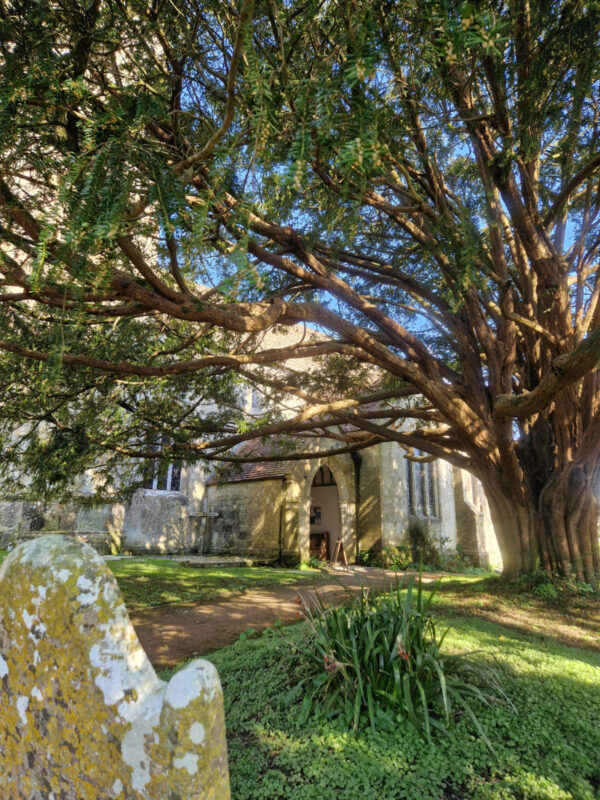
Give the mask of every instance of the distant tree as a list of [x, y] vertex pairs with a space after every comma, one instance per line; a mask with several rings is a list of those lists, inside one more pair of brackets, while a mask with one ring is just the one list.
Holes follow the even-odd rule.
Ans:
[[[15, 466], [31, 475], [30, 491], [47, 493], [64, 488], [72, 475], [94, 465], [104, 490], [129, 457], [132, 482], [141, 458], [237, 459], [232, 447], [247, 438], [291, 432], [300, 458], [304, 440], [330, 436], [341, 453], [389, 440], [401, 442], [412, 459], [416, 449], [472, 471], [484, 484], [507, 575], [515, 575], [538, 566], [591, 581], [600, 571], [598, 550], [600, 293], [599, 4], [574, 0], [340, 2], [104, 0], [3, 1], [0, 28], [2, 72], [0, 131], [1, 334], [0, 388], [5, 478], [14, 481]], [[305, 324], [319, 333], [295, 345], [259, 347], [262, 331]], [[271, 415], [245, 415], [240, 398], [249, 383], [265, 394]], [[293, 368], [300, 357], [318, 358], [319, 373]], [[291, 416], [276, 410], [287, 396], [297, 404]]]

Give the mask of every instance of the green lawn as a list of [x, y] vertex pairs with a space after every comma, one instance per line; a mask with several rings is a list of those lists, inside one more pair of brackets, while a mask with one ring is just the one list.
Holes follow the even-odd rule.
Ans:
[[[475, 735], [467, 717], [459, 718], [450, 738], [439, 735], [432, 749], [401, 719], [392, 731], [372, 733], [369, 729], [354, 733], [338, 729], [329, 721], [298, 722], [305, 690], [301, 683], [306, 674], [306, 666], [276, 631], [235, 644], [209, 656], [219, 669], [224, 691], [233, 800], [274, 800], [286, 798], [297, 800], [526, 800], [598, 800], [600, 790], [600, 654], [562, 646], [548, 639], [514, 633], [506, 628], [477, 618], [452, 618], [453, 629], [444, 645], [452, 650], [480, 651], [497, 658], [504, 675], [504, 685], [517, 709], [516, 713], [504, 707], [476, 709], [496, 752], [492, 754]], [[308, 634], [304, 624], [285, 630], [286, 636], [300, 644]]]
[[502, 623], [519, 632], [527, 632], [550, 636], [565, 644], [594, 648], [600, 651], [600, 592], [589, 585], [566, 581], [550, 581], [543, 575], [537, 573], [515, 581], [506, 581], [496, 575], [480, 578], [451, 576], [444, 578], [438, 586], [434, 601], [441, 613], [464, 614]]
[[134, 612], [144, 608], [166, 604], [204, 603], [229, 597], [252, 588], [280, 584], [291, 584], [314, 577], [314, 573], [302, 574], [294, 571], [267, 567], [203, 568], [189, 567], [179, 563], [159, 558], [137, 558], [106, 562], [116, 577], [128, 610]]
[[0, 549], [0, 564], [9, 552], [6, 550]]

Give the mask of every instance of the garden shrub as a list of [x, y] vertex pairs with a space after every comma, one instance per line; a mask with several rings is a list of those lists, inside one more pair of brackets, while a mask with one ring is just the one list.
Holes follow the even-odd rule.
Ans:
[[434, 730], [447, 732], [457, 714], [467, 714], [481, 738], [487, 739], [472, 705], [472, 700], [488, 705], [497, 702], [510, 703], [503, 689], [496, 669], [486, 662], [464, 655], [443, 655], [441, 648], [446, 632], [439, 633], [430, 604], [434, 593], [424, 597], [420, 575], [417, 582], [412, 575], [405, 591], [399, 581], [391, 592], [374, 597], [365, 589], [350, 605], [343, 607], [327, 607], [320, 600], [315, 611], [304, 603], [303, 613], [312, 634], [304, 655], [314, 665], [314, 673], [308, 680], [312, 687], [306, 694], [303, 707], [305, 716], [315, 714], [341, 718], [347, 727], [358, 728], [361, 721], [367, 719], [373, 729], [393, 725], [400, 720], [407, 720], [430, 741]]
[[503, 581], [503, 588], [506, 594], [511, 592], [525, 596], [529, 594], [552, 605], [568, 606], [582, 598], [587, 598], [591, 599], [600, 597], [600, 586], [578, 581], [573, 577], [567, 578], [549, 573], [542, 569], [538, 569], [524, 574], [511, 581]]
[[380, 550], [368, 549], [366, 550], [361, 550], [357, 555], [357, 563], [358, 563], [364, 566], [381, 566], [380, 555]]
[[357, 562], [365, 566], [374, 566], [389, 569], [404, 570], [414, 565], [411, 556], [409, 548], [400, 545], [378, 550], [371, 549], [362, 551], [358, 554]]
[[558, 595], [557, 590], [555, 586], [548, 582], [549, 583], [541, 583], [533, 587], [532, 591], [535, 595], [541, 599], [546, 600], [553, 600], [557, 599]]
[[384, 568], [388, 568], [402, 570], [406, 569], [412, 564], [412, 560], [410, 550], [406, 547], [400, 545], [383, 549], [381, 552], [381, 563]]
[[447, 540], [441, 540], [434, 537], [426, 522], [421, 519], [411, 518], [409, 522], [408, 533], [413, 561], [419, 563], [435, 566], [441, 564], [442, 558], [442, 552]]

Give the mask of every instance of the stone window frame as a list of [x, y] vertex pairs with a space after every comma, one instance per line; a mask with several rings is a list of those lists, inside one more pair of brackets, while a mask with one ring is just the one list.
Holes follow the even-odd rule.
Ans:
[[[153, 461], [145, 468], [146, 474], [143, 487], [145, 491], [159, 492], [181, 494], [184, 465], [182, 462], [178, 464], [172, 461], [168, 463], [167, 471], [161, 475], [160, 462], [158, 459]], [[153, 450], [160, 450], [162, 444], [158, 443], [153, 446]], [[174, 473], [176, 477], [176, 488], [173, 488], [174, 480]], [[159, 487], [159, 482], [165, 485]]]
[[[426, 462], [417, 462], [405, 459], [406, 466], [407, 504], [409, 515], [437, 519], [441, 519], [441, 508], [439, 496], [439, 473], [438, 460]], [[418, 456], [425, 454], [415, 449], [414, 454]]]
[[[311, 485], [311, 487], [317, 487], [338, 486], [332, 471], [326, 464], [319, 466], [313, 478]], [[327, 470], [327, 475], [325, 471], [325, 470]]]
[[[153, 470], [152, 477], [152, 481], [147, 481], [147, 485], [143, 488], [148, 491], [178, 493], [182, 493], [181, 487], [182, 481], [183, 465], [176, 465], [172, 462], [169, 462], [165, 479], [165, 486], [160, 488], [158, 487], [159, 477], [158, 470]], [[176, 488], [173, 488], [173, 467], [178, 470], [177, 479], [178, 477]], [[162, 475], [161, 477], [161, 484], [162, 482]]]

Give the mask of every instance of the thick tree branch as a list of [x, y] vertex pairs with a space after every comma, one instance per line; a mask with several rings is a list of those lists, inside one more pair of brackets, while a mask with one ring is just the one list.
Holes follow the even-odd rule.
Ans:
[[500, 395], [496, 398], [494, 406], [494, 418], [501, 419], [512, 417], [526, 418], [540, 412], [547, 406], [562, 392], [571, 385], [585, 376], [591, 371], [596, 369], [600, 360], [600, 328], [598, 328], [583, 341], [573, 352], [559, 356], [553, 360], [548, 371], [535, 389], [518, 396]]

